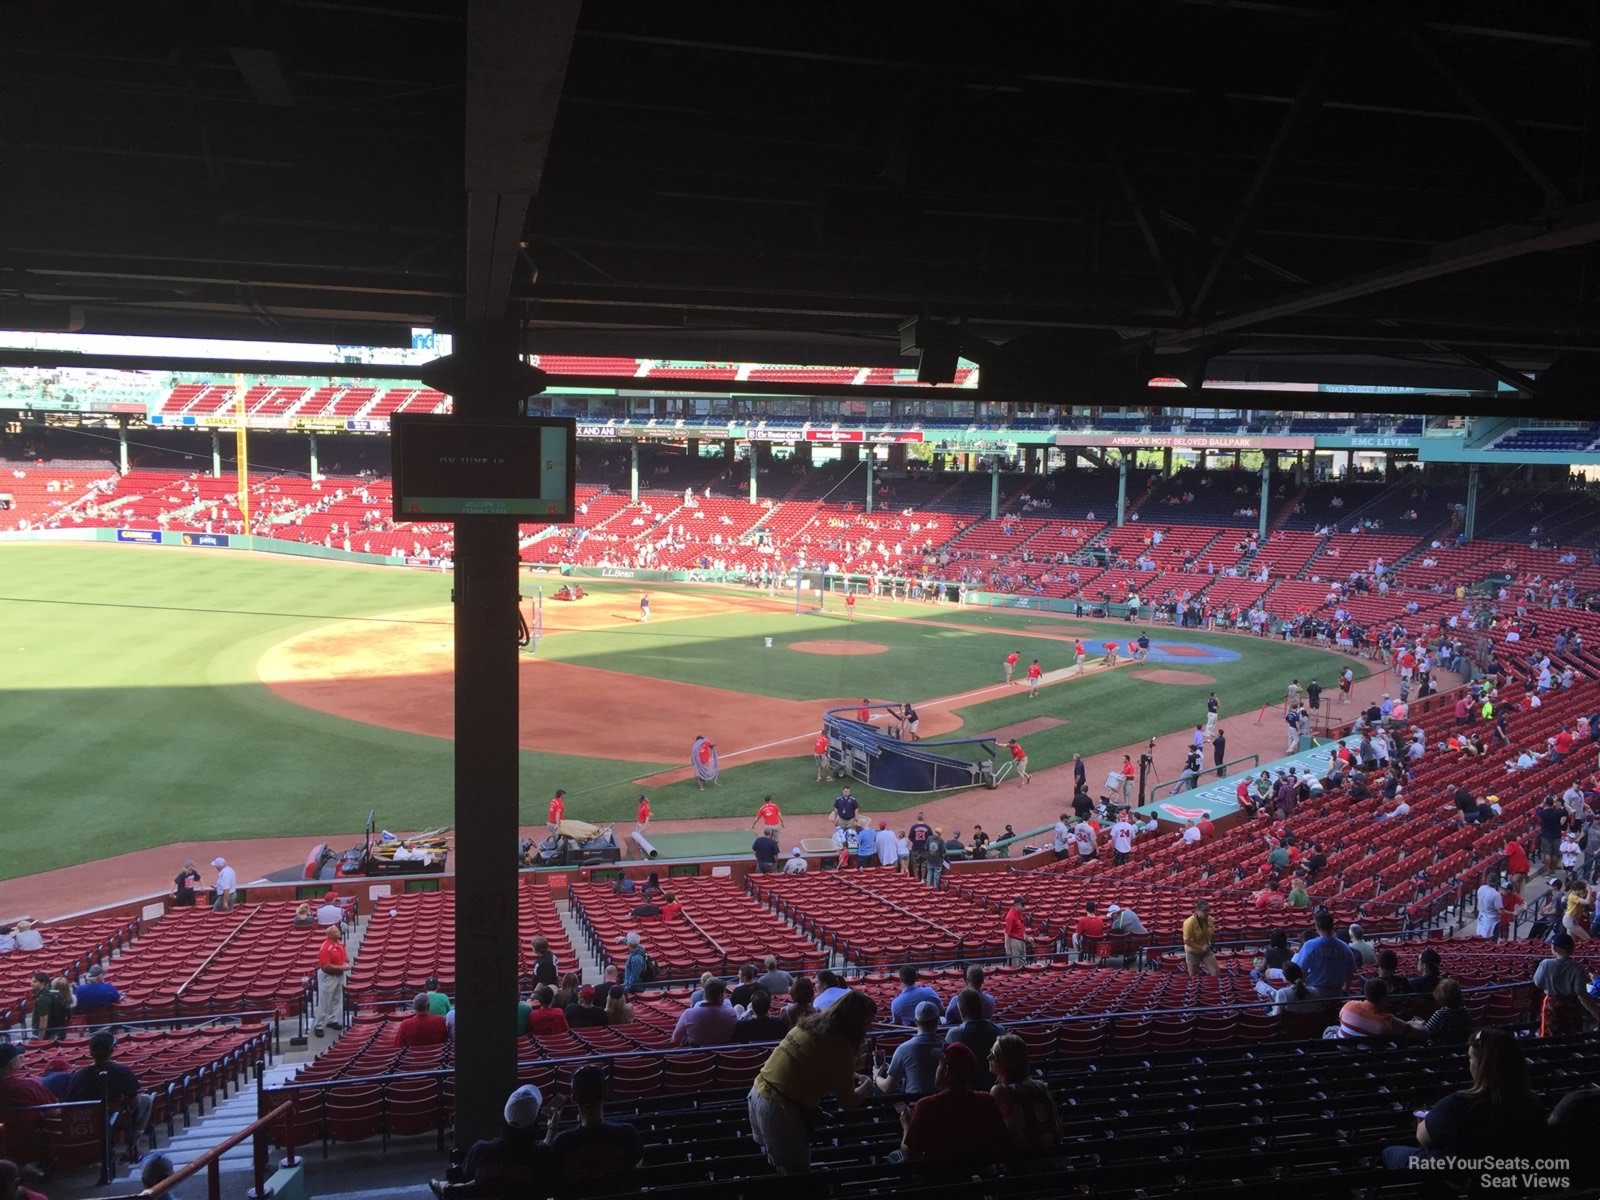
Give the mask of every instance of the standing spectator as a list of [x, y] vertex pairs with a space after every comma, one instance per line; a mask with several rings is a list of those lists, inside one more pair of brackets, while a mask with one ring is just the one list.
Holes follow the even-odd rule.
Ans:
[[771, 1052], [752, 1086], [746, 1103], [753, 1137], [779, 1175], [806, 1174], [810, 1164], [810, 1126], [823, 1098], [832, 1093], [842, 1108], [855, 1108], [877, 1091], [872, 1077], [857, 1077], [855, 1067], [877, 1009], [871, 998], [861, 991], [850, 991], [829, 1009], [798, 1023]]
[[764, 989], [758, 987], [751, 994], [747, 1015], [736, 1021], [732, 1040], [737, 1043], [780, 1041], [788, 1032], [790, 1025], [782, 1016], [771, 1015], [770, 1010], [772, 995]]
[[33, 976], [32, 1010], [30, 1020], [34, 1038], [61, 1038], [65, 1036], [71, 1015], [70, 1000], [53, 988], [50, 976], [38, 971]]
[[919, 811], [914, 822], [907, 831], [910, 848], [908, 864], [911, 877], [921, 881], [926, 871], [928, 842], [933, 836], [933, 828], [926, 823], [925, 812]]
[[555, 1005], [555, 990], [546, 984], [538, 988], [534, 995], [536, 1005], [528, 1016], [528, 1032], [535, 1037], [559, 1034], [567, 1032], [568, 1024], [564, 1011]]
[[637, 1131], [628, 1123], [605, 1120], [603, 1109], [606, 1080], [602, 1068], [585, 1065], [572, 1076], [572, 1101], [578, 1112], [578, 1127], [557, 1134], [564, 1102], [558, 1094], [551, 1101], [549, 1117], [551, 1172], [543, 1184], [553, 1183], [560, 1194], [598, 1194], [629, 1190], [643, 1157], [643, 1147]]
[[1545, 1116], [1542, 1103], [1529, 1086], [1523, 1054], [1511, 1034], [1497, 1028], [1483, 1028], [1472, 1034], [1468, 1041], [1468, 1064], [1473, 1086], [1450, 1094], [1421, 1115], [1415, 1134], [1420, 1148], [1394, 1146], [1383, 1149], [1382, 1162], [1389, 1169], [1413, 1169], [1421, 1160], [1448, 1157], [1472, 1158], [1532, 1156], [1543, 1137]]
[[1588, 927], [1593, 915], [1594, 906], [1591, 894], [1591, 888], [1580, 880], [1573, 880], [1568, 888], [1565, 912], [1562, 920], [1563, 928], [1569, 936], [1578, 941], [1588, 941], [1592, 939]]
[[1072, 828], [1068, 812], [1061, 812], [1053, 830], [1052, 848], [1057, 861], [1064, 860], [1068, 855], [1073, 839]]
[[1528, 856], [1521, 842], [1512, 837], [1507, 843], [1504, 849], [1506, 871], [1508, 875], [1511, 889], [1520, 894], [1525, 886], [1531, 866]]
[[947, 1057], [950, 1045], [961, 1044], [971, 1050], [978, 1064], [972, 1086], [986, 1089], [993, 1086], [993, 1077], [989, 1067], [989, 1051], [1002, 1032], [1001, 1028], [985, 1016], [982, 995], [974, 988], [968, 987], [956, 996], [961, 1022], [946, 1033]]
[[1348, 930], [1349, 938], [1348, 943], [1349, 947], [1359, 958], [1359, 966], [1371, 965], [1376, 961], [1377, 951], [1373, 943], [1366, 939], [1362, 926], [1358, 924], [1352, 924]]
[[907, 1161], [989, 1160], [1006, 1156], [1011, 1139], [993, 1096], [984, 1091], [973, 1090], [987, 1071], [980, 1067], [976, 1053], [961, 1043], [949, 1044], [935, 1074], [937, 1091], [917, 1102], [914, 1107], [898, 1106], [903, 1128], [902, 1153]]
[[349, 962], [341, 925], [327, 926], [325, 940], [319, 951], [318, 962], [318, 1012], [312, 1031], [316, 1037], [323, 1038], [325, 1027], [330, 1025], [337, 1029], [343, 1029], [344, 988]]
[[917, 1005], [913, 1016], [918, 1033], [896, 1047], [885, 1071], [876, 1075], [875, 1080], [878, 1090], [885, 1093], [927, 1094], [934, 1091], [936, 1071], [945, 1053], [945, 1038], [938, 1033], [941, 1013], [936, 1004], [925, 1001]]
[[113, 1060], [116, 1038], [110, 1032], [101, 1031], [88, 1040], [92, 1063], [76, 1072], [67, 1087], [66, 1101], [100, 1100], [104, 1096], [109, 1097], [110, 1111], [121, 1113], [118, 1130], [125, 1129], [127, 1150], [130, 1160], [139, 1158], [138, 1140], [145, 1134], [150, 1118], [153, 1101], [152, 1095], [141, 1092], [137, 1078], [131, 1070]]
[[726, 986], [722, 980], [713, 978], [705, 984], [703, 998], [699, 1004], [684, 1010], [680, 1015], [670, 1039], [673, 1046], [719, 1046], [734, 1041], [734, 1028], [738, 1018], [733, 1005], [725, 1004]]
[[1012, 1147], [1024, 1151], [1042, 1151], [1057, 1148], [1061, 1139], [1059, 1115], [1046, 1083], [1031, 1076], [1027, 1044], [1016, 1034], [1003, 1034], [995, 1043], [991, 1053], [996, 1082], [991, 1090], [1009, 1134]]
[[1548, 1037], [1583, 1031], [1585, 1013], [1600, 1022], [1600, 1004], [1588, 992], [1588, 974], [1582, 966], [1572, 959], [1574, 941], [1567, 933], [1557, 933], [1550, 940], [1551, 954], [1536, 967], [1532, 982], [1542, 993], [1540, 1036]]
[[1223, 778], [1227, 776], [1226, 759], [1226, 736], [1225, 731], [1218, 728], [1213, 739], [1213, 763], [1218, 778]]
[[1119, 810], [1116, 820], [1110, 831], [1110, 839], [1114, 854], [1114, 865], [1123, 865], [1129, 861], [1135, 833], [1129, 814], [1126, 810]]
[[899, 840], [886, 823], [880, 821], [875, 841], [880, 867], [898, 869], [900, 864]]
[[1026, 923], [1024, 913], [1027, 902], [1026, 896], [1018, 894], [1005, 915], [1003, 930], [1005, 950], [1008, 966], [1021, 966], [1025, 964], [1028, 952]]
[[864, 821], [856, 833], [856, 864], [858, 868], [877, 867], [879, 863], [877, 842], [878, 834], [870, 822]]
[[891, 1003], [891, 1018], [894, 1024], [908, 1026], [914, 1024], [914, 1015], [919, 1006], [924, 1003], [941, 1004], [940, 997], [932, 988], [918, 982], [918, 970], [910, 965], [899, 968], [901, 990]]
[[1193, 977], [1202, 971], [1214, 977], [1220, 973], [1213, 949], [1216, 932], [1208, 901], [1201, 899], [1195, 902], [1192, 915], [1185, 920], [1182, 929], [1186, 970]]
[[1563, 826], [1566, 819], [1566, 811], [1554, 794], [1547, 794], [1535, 813], [1539, 831], [1539, 849], [1543, 862], [1545, 873], [1555, 872], [1559, 863], [1559, 848]]
[[932, 838], [927, 839], [924, 881], [928, 886], [936, 888], [940, 885], [946, 860], [946, 845], [943, 827], [934, 827]]
[[195, 885], [201, 881], [201, 876], [192, 860], [186, 860], [174, 879], [174, 905], [178, 907], [193, 907], [196, 899]]
[[3, 1114], [6, 1152], [16, 1161], [23, 1164], [42, 1162], [43, 1156], [39, 1135], [40, 1126], [47, 1114], [3, 1111], [57, 1104], [57, 1098], [39, 1080], [23, 1074], [18, 1063], [21, 1052], [19, 1047], [10, 1043], [0, 1043], [0, 1110]]
[[1093, 958], [1095, 943], [1105, 937], [1105, 919], [1099, 915], [1097, 902], [1091, 900], [1086, 903], [1084, 915], [1077, 919], [1071, 945], [1077, 950], [1079, 963]]
[[442, 1045], [446, 1039], [447, 1027], [443, 1016], [433, 1014], [430, 1010], [428, 994], [420, 993], [414, 998], [412, 1015], [401, 1021], [397, 1030], [396, 1044], [401, 1047]]
[[1335, 936], [1333, 915], [1324, 907], [1318, 910], [1315, 918], [1316, 936], [1307, 940], [1291, 960], [1305, 972], [1306, 985], [1316, 998], [1326, 1002], [1344, 999], [1348, 994], [1350, 978], [1357, 973], [1361, 962], [1360, 953]]
[[778, 841], [765, 829], [762, 834], [756, 838], [752, 845], [752, 849], [758, 873], [771, 873], [778, 870], [777, 861], [781, 848]]
[[1491, 882], [1487, 880], [1476, 890], [1477, 914], [1475, 932], [1476, 936], [1492, 939], [1496, 937], [1500, 919], [1504, 906], [1500, 890]]
[[222, 856], [213, 859], [210, 865], [218, 871], [213, 888], [214, 896], [212, 906], [214, 911], [231, 911], [237, 903], [237, 876], [235, 871]]
[[544, 985], [555, 986], [560, 978], [559, 965], [547, 939], [543, 936], [536, 936], [531, 943], [532, 953], [531, 975], [535, 985]]

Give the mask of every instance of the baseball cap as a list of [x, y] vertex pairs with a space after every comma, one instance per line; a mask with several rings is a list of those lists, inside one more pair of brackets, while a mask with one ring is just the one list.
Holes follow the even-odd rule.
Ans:
[[330, 890], [323, 896], [324, 902], [338, 902], [339, 897], [337, 892]]
[[1122, 911], [1121, 906], [1113, 903], [1107, 906], [1106, 913], [1108, 916]]
[[529, 1083], [519, 1087], [510, 1094], [504, 1109], [504, 1120], [507, 1125], [519, 1128], [531, 1128], [535, 1124], [543, 1103], [542, 1091], [536, 1086]]
[[213, 859], [210, 865], [215, 868], [220, 868], [226, 865], [226, 860], [220, 856]]
[[87, 974], [90, 979], [97, 979], [103, 976], [104, 972], [104, 968], [100, 963], [95, 963], [88, 968]]
[[940, 1009], [934, 1003], [927, 1001], [921, 1001], [914, 1011], [914, 1020], [917, 1025], [930, 1024], [937, 1025], [941, 1017]]
[[582, 985], [579, 989], [579, 997], [581, 1001], [588, 1002], [594, 1000], [595, 990], [592, 985]]
[[973, 1051], [963, 1043], [956, 1042], [946, 1044], [943, 1059], [950, 1083], [958, 1090], [968, 1087], [977, 1074], [978, 1064]]

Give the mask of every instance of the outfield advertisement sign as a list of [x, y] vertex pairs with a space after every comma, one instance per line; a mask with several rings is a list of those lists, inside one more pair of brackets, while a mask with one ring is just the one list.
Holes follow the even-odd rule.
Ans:
[[1194, 433], [1101, 432], [1097, 433], [1057, 433], [1053, 444], [1065, 447], [1088, 447], [1153, 449], [1171, 448], [1225, 451], [1247, 450], [1308, 451], [1315, 449], [1318, 440], [1311, 436], [1241, 435]]
[[119, 528], [116, 531], [116, 541], [129, 543], [159, 545], [162, 541], [162, 532], [158, 529], [145, 529]]
[[228, 548], [230, 544], [230, 535], [224, 534], [198, 533], [186, 533], [181, 534], [180, 541], [182, 545], [187, 546], [217, 548]]

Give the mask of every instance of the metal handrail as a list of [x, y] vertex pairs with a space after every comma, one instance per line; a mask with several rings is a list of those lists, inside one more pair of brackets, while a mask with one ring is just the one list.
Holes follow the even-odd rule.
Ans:
[[[108, 1200], [148, 1200], [165, 1195], [204, 1168], [207, 1173], [208, 1200], [220, 1200], [220, 1160], [222, 1155], [249, 1138], [254, 1138], [253, 1168], [255, 1177], [255, 1188], [251, 1194], [254, 1200], [263, 1200], [272, 1194], [266, 1185], [266, 1141], [262, 1135], [265, 1128], [279, 1118], [292, 1113], [294, 1106], [293, 1101], [285, 1101], [269, 1113], [259, 1117], [241, 1130], [196, 1157], [193, 1161], [150, 1188], [134, 1193], [108, 1198]], [[288, 1161], [293, 1160], [293, 1145], [288, 1147]]]

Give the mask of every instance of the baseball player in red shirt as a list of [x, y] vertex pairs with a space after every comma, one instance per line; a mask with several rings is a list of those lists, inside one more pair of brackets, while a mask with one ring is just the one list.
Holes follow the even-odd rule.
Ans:
[[817, 781], [826, 783], [826, 774], [828, 767], [829, 740], [825, 730], [818, 734], [814, 741], [814, 757], [817, 769]]
[[1020, 659], [1020, 655], [1018, 651], [1013, 651], [1003, 659], [1004, 677], [1005, 684], [1013, 685], [1013, 672]]
[[1013, 762], [1021, 784], [1026, 785], [1031, 782], [1031, 777], [1027, 769], [1028, 757], [1026, 752], [1016, 739], [1012, 738], [1007, 742]]
[[856, 604], [856, 594], [852, 591], [847, 591], [845, 599], [848, 620], [852, 623]]
[[1030, 700], [1035, 698], [1042, 678], [1042, 669], [1039, 662], [1036, 658], [1031, 663], [1027, 670], [1027, 676], [1030, 690], [1029, 695]]

